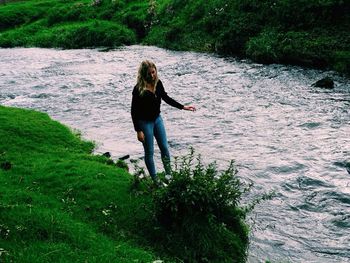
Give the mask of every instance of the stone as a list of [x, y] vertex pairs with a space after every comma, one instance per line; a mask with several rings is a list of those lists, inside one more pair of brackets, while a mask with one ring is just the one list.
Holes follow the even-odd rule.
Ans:
[[131, 157], [129, 156], [131, 155], [124, 155], [124, 156], [117, 158], [120, 160], [125, 160]]
[[334, 87], [334, 82], [330, 77], [327, 77], [323, 78], [319, 80], [313, 84], [312, 85], [312, 86], [317, 87], [328, 89], [333, 89]]

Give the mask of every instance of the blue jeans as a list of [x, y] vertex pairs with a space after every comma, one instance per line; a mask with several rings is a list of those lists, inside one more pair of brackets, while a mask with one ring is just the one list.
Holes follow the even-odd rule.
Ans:
[[149, 173], [152, 179], [156, 179], [157, 175], [156, 174], [156, 169], [154, 159], [154, 137], [155, 137], [159, 148], [161, 152], [161, 156], [164, 169], [166, 174], [171, 174], [170, 158], [170, 154], [168, 148], [168, 144], [164, 124], [160, 115], [155, 121], [151, 121], [139, 120], [139, 124], [144, 135], [144, 140], [143, 144], [144, 150], [145, 163]]

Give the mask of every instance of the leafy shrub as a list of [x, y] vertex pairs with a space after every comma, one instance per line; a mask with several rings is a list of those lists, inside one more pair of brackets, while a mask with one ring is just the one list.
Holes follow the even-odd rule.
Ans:
[[247, 190], [236, 176], [237, 171], [232, 161], [226, 171], [219, 172], [214, 162], [205, 167], [201, 161], [200, 155], [194, 162], [194, 154], [193, 149], [189, 155], [176, 162], [175, 169], [172, 173], [172, 179], [167, 187], [158, 189], [154, 194], [155, 216], [157, 220], [167, 234], [162, 242], [169, 252], [181, 257], [186, 262], [245, 262], [248, 237], [247, 227], [243, 221], [247, 212], [238, 206], [242, 195]]

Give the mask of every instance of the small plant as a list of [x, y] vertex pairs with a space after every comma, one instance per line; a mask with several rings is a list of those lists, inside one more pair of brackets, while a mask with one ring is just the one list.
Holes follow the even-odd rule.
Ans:
[[218, 171], [216, 164], [212, 163], [207, 166], [203, 165], [200, 155], [196, 159], [192, 148], [189, 155], [176, 160], [172, 177], [167, 187], [160, 188], [154, 191], [155, 218], [168, 235], [163, 241], [169, 252], [182, 256], [185, 262], [245, 262], [248, 239], [248, 230], [244, 222], [246, 210], [238, 207], [242, 194], [250, 188], [245, 187], [236, 176], [237, 170], [233, 161], [225, 171]]

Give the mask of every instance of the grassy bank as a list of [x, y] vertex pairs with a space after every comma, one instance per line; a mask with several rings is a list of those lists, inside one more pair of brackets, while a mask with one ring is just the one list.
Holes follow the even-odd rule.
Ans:
[[89, 155], [94, 144], [82, 141], [66, 127], [52, 120], [45, 114], [0, 106], [0, 164], [0, 262], [151, 262], [157, 258], [156, 253], [138, 244], [147, 242], [138, 233], [142, 224], [147, 224], [148, 213], [142, 207], [150, 201], [144, 198], [130, 195], [130, 176], [122, 170], [105, 164], [106, 158]]
[[331, 68], [343, 72], [350, 73], [350, 39], [349, 35], [350, 21], [350, 3], [346, 1], [330, 0], [326, 1], [312, 0], [287, 0], [279, 1], [265, 0], [261, 1], [249, 0], [236, 0], [232, 1], [216, 0], [209, 1], [201, 0], [196, 1], [176, 0], [171, 1], [161, 1], [154, 17], [155, 22], [144, 42], [155, 45], [159, 43], [165, 47], [169, 47], [177, 49], [191, 49], [248, 57], [256, 61], [264, 63], [280, 63], [293, 64], [323, 68]]
[[349, 1], [333, 0], [293, 0], [274, 1], [236, 0], [232, 1], [216, 0], [209, 1], [201, 0], [194, 1], [180, 0], [104, 0], [100, 1], [84, 0], [71, 1], [61, 0], [42, 1], [29, 0], [25, 1], [9, 1], [5, 4], [0, 4], [0, 47], [30, 46], [74, 48], [104, 46], [113, 47], [138, 43], [160, 46], [173, 49], [212, 52], [250, 58], [261, 63], [282, 63], [332, 69], [350, 74], [350, 40], [349, 36], [350, 20], [350, 5]]
[[151, 189], [147, 181], [138, 182], [124, 170], [111, 163], [106, 157], [90, 155], [94, 144], [82, 140], [65, 126], [51, 119], [45, 114], [33, 111], [0, 106], [0, 262], [152, 262], [160, 258], [166, 262], [245, 262], [249, 231], [244, 223], [245, 211], [237, 206], [242, 193], [238, 179], [233, 176], [235, 171], [232, 166], [220, 177], [213, 167], [206, 168], [199, 163], [192, 172], [188, 164], [193, 162], [189, 158], [179, 170], [173, 172], [174, 179], [167, 188]]

